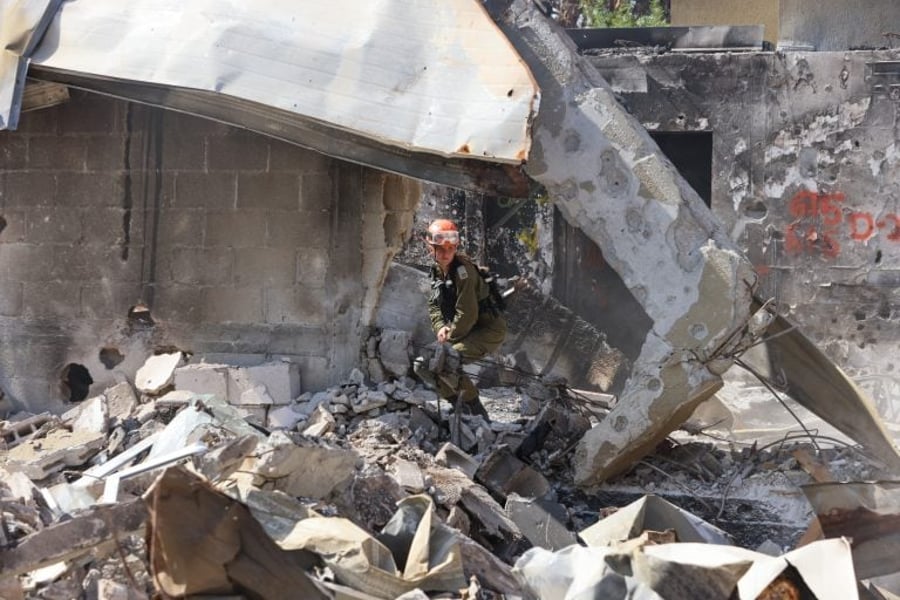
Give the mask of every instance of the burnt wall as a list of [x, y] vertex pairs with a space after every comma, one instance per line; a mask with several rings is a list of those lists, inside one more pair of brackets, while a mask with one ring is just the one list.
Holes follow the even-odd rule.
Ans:
[[[775, 298], [783, 310], [834, 359], [857, 374], [892, 380], [900, 367], [893, 357], [900, 339], [900, 139], [900, 75], [898, 51], [832, 53], [732, 53], [696, 54], [610, 53], [591, 59], [634, 115], [652, 132], [702, 132], [712, 134], [711, 208], [753, 262], [761, 279], [760, 295]], [[677, 152], [693, 152], [688, 143]]]
[[59, 410], [73, 391], [60, 383], [68, 364], [84, 365], [93, 379], [92, 394], [114, 381], [130, 378], [151, 352], [175, 347], [193, 353], [194, 358], [247, 364], [281, 356], [300, 363], [304, 388], [316, 389], [338, 380], [359, 362], [361, 329], [373, 308], [391, 257], [408, 234], [419, 192], [415, 182], [335, 160], [267, 137], [198, 118], [75, 91], [71, 101], [63, 106], [24, 114], [17, 131], [0, 132], [0, 322], [0, 387], [13, 407]]

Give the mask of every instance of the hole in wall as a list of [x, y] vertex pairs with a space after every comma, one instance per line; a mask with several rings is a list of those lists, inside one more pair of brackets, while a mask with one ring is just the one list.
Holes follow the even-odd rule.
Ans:
[[64, 394], [68, 396], [68, 402], [78, 402], [82, 401], [88, 396], [89, 390], [93, 380], [87, 368], [80, 364], [76, 363], [70, 363], [64, 367], [61, 376], [61, 381]]
[[0, 216], [0, 234], [5, 229], [7, 225], [7, 221], [4, 217]]
[[155, 325], [155, 323], [151, 315], [149, 307], [141, 303], [139, 303], [128, 310], [127, 318], [129, 325], [134, 326], [151, 327]]
[[116, 347], [103, 347], [99, 353], [99, 361], [108, 369], [112, 369], [124, 360], [124, 356]]
[[882, 251], [877, 249], [874, 262], [876, 263], [874, 264], [878, 264], [881, 262], [882, 258]]

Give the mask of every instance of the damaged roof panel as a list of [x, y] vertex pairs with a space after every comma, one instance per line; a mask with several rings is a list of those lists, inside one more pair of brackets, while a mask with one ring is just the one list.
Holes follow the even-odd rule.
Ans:
[[475, 156], [497, 162], [521, 163], [530, 147], [528, 126], [539, 93], [528, 69], [480, 5], [472, 0], [443, 0], [437, 3], [394, 0], [360, 3], [353, 0], [307, 0], [300, 5], [276, 0], [262, 0], [252, 3], [205, 0], [186, 3], [167, 0], [65, 2], [32, 57], [33, 64], [51, 72], [78, 74], [98, 79], [139, 82], [222, 94], [311, 118], [394, 146], [451, 157]]

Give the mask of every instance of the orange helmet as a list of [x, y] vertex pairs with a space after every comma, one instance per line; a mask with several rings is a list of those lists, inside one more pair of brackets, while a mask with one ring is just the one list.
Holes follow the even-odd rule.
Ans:
[[425, 238], [426, 243], [435, 246], [458, 246], [460, 239], [459, 233], [457, 227], [452, 221], [445, 219], [437, 219], [430, 224], [426, 233]]

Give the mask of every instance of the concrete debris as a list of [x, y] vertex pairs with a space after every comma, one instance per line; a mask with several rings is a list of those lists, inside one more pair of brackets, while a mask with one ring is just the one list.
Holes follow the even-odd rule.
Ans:
[[139, 392], [151, 395], [155, 395], [172, 383], [175, 369], [183, 361], [183, 353], [175, 352], [151, 356], [137, 372], [135, 376], [135, 386]]
[[6, 422], [0, 430], [0, 438], [6, 448], [13, 448], [29, 438], [39, 431], [42, 426], [55, 419], [50, 413], [41, 413], [43, 414], [29, 416], [18, 421]]
[[[454, 408], [406, 377], [373, 382], [359, 372], [326, 390], [300, 392], [289, 386], [292, 369], [279, 363], [265, 369], [277, 383], [251, 378], [246, 367], [201, 364], [177, 367], [165, 394], [136, 396], [129, 384], [120, 384], [81, 404], [63, 419], [44, 417], [15, 447], [5, 450], [0, 495], [0, 590], [10, 599], [44, 593], [64, 597], [150, 598], [154, 595], [237, 594], [276, 599], [287, 584], [306, 591], [305, 597], [375, 598], [566, 597], [560, 585], [618, 586], [639, 598], [675, 598], [675, 589], [711, 590], [709, 597], [745, 586], [750, 573], [760, 572], [753, 585], [765, 591], [774, 579], [785, 589], [805, 590], [813, 585], [790, 570], [798, 566], [780, 550], [792, 546], [813, 517], [797, 491], [781, 514], [763, 516], [762, 505], [783, 492], [762, 486], [749, 514], [738, 492], [776, 469], [789, 471], [794, 481], [842, 478], [866, 465], [852, 450], [814, 452], [810, 445], [726, 450], [688, 440], [662, 447], [617, 482], [587, 496], [573, 482], [572, 449], [595, 414], [584, 412], [564, 383], [547, 379], [523, 390], [483, 390], [482, 398], [491, 413], [491, 423], [465, 415], [458, 421], [467, 433], [463, 448], [450, 443]], [[246, 411], [247, 391], [270, 396], [264, 423]], [[541, 405], [535, 417], [522, 418], [520, 407], [524, 393]], [[108, 516], [123, 529], [115, 544], [106, 525]], [[683, 488], [705, 483], [711, 495], [683, 493]], [[825, 564], [817, 544], [841, 540], [824, 540], [803, 546]], [[846, 575], [839, 558], [833, 565], [840, 590]], [[288, 390], [293, 397], [278, 405], [272, 390]], [[701, 559], [700, 542], [721, 560]], [[766, 550], [772, 563], [739, 546]], [[795, 520], [780, 531], [777, 518]], [[92, 444], [75, 443], [90, 432]]]

